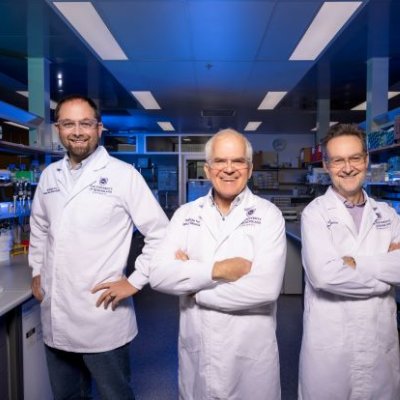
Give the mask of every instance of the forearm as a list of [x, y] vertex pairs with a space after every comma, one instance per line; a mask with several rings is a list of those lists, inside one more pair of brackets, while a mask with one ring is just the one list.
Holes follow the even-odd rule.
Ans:
[[220, 283], [214, 287], [199, 291], [195, 296], [196, 302], [200, 305], [210, 308], [222, 311], [231, 312], [256, 308], [260, 306], [269, 304], [276, 301], [281, 291], [283, 276], [283, 268], [271, 274], [259, 273], [249, 273], [238, 280], [234, 282], [228, 282]]
[[167, 262], [162, 261], [162, 257], [153, 260], [150, 275], [150, 284], [153, 289], [169, 294], [182, 295], [192, 294], [205, 288], [215, 285], [215, 281], [212, 278], [213, 263], [205, 263], [192, 260], [185, 261], [175, 260], [171, 260]]
[[400, 250], [396, 250], [385, 254], [380, 254], [372, 256], [356, 256], [355, 259], [358, 267], [361, 273], [371, 276], [376, 279], [386, 284], [400, 286]]

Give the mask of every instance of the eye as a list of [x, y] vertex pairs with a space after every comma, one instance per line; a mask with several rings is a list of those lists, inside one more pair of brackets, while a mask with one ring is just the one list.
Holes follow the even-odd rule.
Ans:
[[66, 129], [72, 129], [75, 125], [75, 123], [70, 121], [66, 121], [62, 122], [61, 126]]
[[236, 167], [242, 167], [246, 165], [247, 163], [248, 162], [244, 159], [236, 159], [232, 161], [232, 165]]
[[93, 126], [93, 122], [89, 121], [82, 121], [81, 120], [80, 125], [83, 129], [91, 129]]

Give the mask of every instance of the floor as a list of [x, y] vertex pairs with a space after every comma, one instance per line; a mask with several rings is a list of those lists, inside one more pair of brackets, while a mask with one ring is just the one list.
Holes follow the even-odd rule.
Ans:
[[[176, 297], [162, 294], [145, 288], [135, 300], [139, 329], [139, 333], [133, 343], [132, 350], [132, 379], [137, 400], [178, 400], [177, 377], [177, 349], [178, 317], [178, 301]], [[298, 295], [282, 295], [278, 302], [278, 328], [277, 333], [280, 353], [282, 400], [297, 400], [298, 353], [299, 353], [302, 329], [302, 297]]]

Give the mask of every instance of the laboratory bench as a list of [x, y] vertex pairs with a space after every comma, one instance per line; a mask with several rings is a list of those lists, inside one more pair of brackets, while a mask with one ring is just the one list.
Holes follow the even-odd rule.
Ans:
[[48, 376], [42, 339], [40, 316], [40, 304], [32, 297], [31, 286], [31, 270], [28, 265], [27, 254], [15, 255], [8, 261], [0, 261], [0, 359], [4, 360], [0, 366], [0, 400], [33, 400], [38, 399], [47, 400], [52, 398]]

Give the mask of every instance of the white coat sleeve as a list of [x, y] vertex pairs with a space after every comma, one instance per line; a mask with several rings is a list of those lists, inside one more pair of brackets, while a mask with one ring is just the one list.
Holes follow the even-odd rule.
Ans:
[[137, 258], [135, 262], [135, 269], [132, 274], [128, 277], [128, 281], [136, 288], [140, 290], [148, 283], [149, 270], [149, 266], [151, 258], [164, 236], [168, 222], [167, 217], [143, 178], [136, 170], [132, 169], [132, 178], [127, 185], [128, 191], [125, 204], [136, 228], [145, 236], [144, 240], [145, 244], [140, 255]]
[[[386, 253], [373, 255], [374, 256], [355, 256], [354, 258], [359, 269], [369, 275], [387, 284], [400, 286], [400, 249]], [[392, 230], [392, 243], [400, 243], [400, 217], [393, 208], [389, 208]]]
[[251, 271], [246, 275], [234, 282], [226, 282], [220, 283], [214, 287], [205, 289], [198, 292], [195, 297], [197, 303], [202, 306], [222, 311], [231, 312], [243, 310], [247, 310], [272, 303], [276, 301], [280, 293], [284, 274], [286, 258], [286, 246], [285, 223], [281, 213], [274, 205], [269, 206], [264, 215], [259, 229], [254, 234], [254, 256]]
[[344, 264], [342, 257], [336, 249], [330, 235], [330, 231], [324, 218], [323, 217], [321, 208], [311, 204], [303, 210], [301, 221], [302, 255], [303, 264], [308, 280], [315, 290], [321, 290], [335, 294], [356, 298], [367, 298], [375, 295], [378, 296], [390, 290], [390, 286], [380, 281], [369, 274], [361, 272], [362, 266], [358, 264], [358, 257], [354, 257], [357, 263], [357, 268], [354, 269]]
[[150, 270], [150, 284], [153, 289], [169, 294], [182, 295], [190, 295], [205, 287], [215, 284], [212, 278], [213, 263], [202, 262], [194, 260], [181, 261], [175, 259], [175, 254], [178, 249], [186, 252], [187, 230], [185, 227], [184, 222], [187, 207], [184, 206], [177, 210], [172, 218], [167, 230], [167, 233], [152, 260]]
[[32, 269], [32, 277], [39, 275], [44, 261], [44, 257], [46, 249], [47, 237], [49, 226], [49, 222], [47, 218], [47, 214], [42, 200], [43, 200], [42, 188], [39, 182], [32, 203], [30, 219], [30, 238], [28, 259], [29, 265]]

